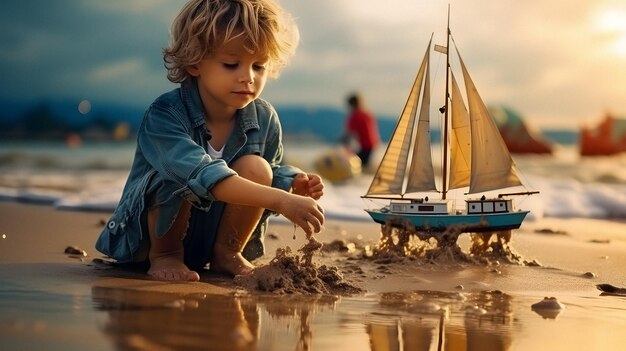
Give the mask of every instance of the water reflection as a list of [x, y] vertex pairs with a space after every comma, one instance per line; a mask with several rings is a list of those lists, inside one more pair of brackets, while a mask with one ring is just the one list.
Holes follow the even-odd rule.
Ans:
[[510, 348], [512, 341], [512, 324], [514, 320], [512, 316], [511, 296], [498, 291], [489, 291], [470, 293], [452, 293], [429, 291], [419, 291], [408, 293], [391, 293], [381, 294], [379, 305], [391, 313], [382, 315], [378, 314], [366, 324], [372, 351], [429, 350], [451, 350], [458, 351], [485, 350], [504, 351]]
[[306, 297], [302, 296], [251, 295], [236, 293], [228, 295], [189, 294], [183, 295], [150, 291], [130, 290], [106, 287], [92, 287], [93, 304], [96, 310], [105, 311], [108, 315], [108, 319], [101, 331], [111, 339], [118, 350], [167, 350], [178, 349], [191, 350], [200, 349], [225, 350], [310, 350], [313, 336], [311, 325], [312, 316], [317, 312], [328, 308], [332, 310], [338, 298], [333, 296]]
[[226, 295], [189, 294], [183, 295], [162, 292], [129, 290], [107, 287], [92, 287], [92, 298], [95, 309], [107, 313], [107, 318], [101, 330], [118, 350], [168, 350], [179, 349], [190, 350], [201, 349], [224, 350], [287, 350], [342, 349], [351, 345], [356, 349], [369, 349], [373, 351], [430, 350], [494, 350], [502, 351], [509, 350], [512, 342], [514, 322], [510, 296], [498, 291], [468, 292], [464, 293], [425, 291], [385, 293], [368, 297], [352, 298], [323, 295], [316, 296], [286, 295], [262, 295], [237, 292]]
[[134, 350], [207, 349], [255, 350], [259, 331], [259, 314], [254, 304], [247, 304], [242, 300], [228, 296], [196, 294], [181, 296], [175, 294], [106, 288], [93, 287], [92, 296], [95, 309], [108, 312], [108, 320], [101, 330], [111, 339], [118, 350]]

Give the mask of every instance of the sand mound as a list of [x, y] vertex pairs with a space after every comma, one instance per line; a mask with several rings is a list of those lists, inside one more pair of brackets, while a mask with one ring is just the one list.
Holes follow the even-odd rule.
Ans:
[[258, 267], [249, 275], [243, 276], [236, 276], [234, 280], [236, 284], [250, 290], [257, 290], [282, 294], [331, 294], [346, 295], [363, 292], [362, 289], [344, 280], [343, 276], [336, 267], [324, 265], [318, 267], [312, 262], [313, 254], [321, 250], [322, 244], [312, 237], [307, 244], [298, 250], [302, 255], [292, 253], [290, 247], [277, 249], [275, 257], [266, 265]]
[[451, 227], [442, 233], [417, 231], [409, 224], [394, 223], [381, 226], [381, 236], [377, 245], [366, 256], [377, 260], [384, 259], [388, 260], [408, 258], [422, 263], [439, 264], [467, 264], [496, 265], [502, 263], [535, 266], [540, 265], [535, 261], [527, 261], [509, 245], [511, 236], [510, 230], [493, 232], [477, 233], [469, 233], [471, 240], [471, 245], [468, 252], [462, 250], [457, 241], [460, 235], [467, 232], [467, 228], [461, 226]]

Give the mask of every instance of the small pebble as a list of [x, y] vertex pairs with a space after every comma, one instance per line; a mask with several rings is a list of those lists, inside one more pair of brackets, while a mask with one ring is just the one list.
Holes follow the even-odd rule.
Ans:
[[354, 243], [346, 241], [347, 240], [334, 240], [334, 241], [324, 244], [324, 251], [339, 252], [353, 252], [356, 250], [356, 246]]
[[610, 242], [610, 240], [606, 239], [591, 239], [593, 240], [588, 241], [592, 243], [605, 244], [609, 244]]
[[88, 256], [85, 250], [83, 250], [75, 246], [67, 246], [64, 252], [66, 254], [80, 256], [86, 257]]
[[536, 228], [535, 233], [546, 234], [554, 234], [563, 235], [567, 235], [567, 232], [560, 230], [555, 230], [547, 228], [543, 228], [545, 229], [537, 229]]
[[626, 288], [621, 288], [614, 286], [610, 284], [599, 284], [595, 286], [604, 293], [610, 294], [611, 295], [626, 296]]
[[561, 303], [554, 297], [546, 297], [541, 301], [532, 305], [531, 304], [531, 309], [545, 319], [555, 319], [565, 307], [565, 305]]
[[587, 278], [595, 278], [596, 276], [596, 274], [592, 272], [587, 272], [581, 275], [584, 277]]
[[557, 300], [557, 298], [553, 297], [543, 297], [545, 298], [541, 301], [530, 306], [534, 310], [540, 309], [543, 310], [561, 310], [565, 308], [565, 305], [564, 305]]

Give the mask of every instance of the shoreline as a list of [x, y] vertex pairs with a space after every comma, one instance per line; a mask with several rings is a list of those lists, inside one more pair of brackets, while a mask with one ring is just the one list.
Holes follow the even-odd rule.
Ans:
[[[519, 230], [513, 233], [510, 245], [513, 251], [529, 261], [536, 259], [542, 268], [566, 271], [583, 274], [590, 272], [597, 278], [604, 276], [609, 284], [618, 285], [626, 284], [626, 273], [622, 273], [618, 267], [626, 267], [626, 221], [577, 218], [562, 219], [546, 218], [538, 221], [526, 221]], [[43, 204], [0, 201], [0, 244], [0, 264], [31, 263], [68, 263], [77, 260], [86, 263], [94, 259], [107, 259], [94, 249], [94, 245], [102, 227], [108, 219], [110, 211], [78, 211], [59, 209]], [[323, 232], [317, 236], [318, 240], [327, 245], [334, 241], [342, 241], [355, 247], [376, 246], [381, 236], [379, 224], [368, 222], [330, 219], [326, 222]], [[266, 243], [266, 255], [254, 261], [257, 266], [268, 263], [274, 256], [276, 249], [289, 246], [294, 252], [306, 244], [305, 235], [301, 230], [294, 231], [293, 226], [281, 218], [271, 218]], [[354, 255], [337, 252], [328, 254], [322, 252], [314, 256], [314, 263], [325, 264], [355, 259]], [[88, 256], [79, 257], [63, 254], [67, 246], [74, 246], [84, 250]], [[469, 250], [470, 240], [468, 234], [462, 234], [457, 241], [464, 253]], [[463, 268], [462, 262], [452, 263], [451, 268]], [[578, 255], [566, 255], [567, 251]], [[203, 275], [213, 275], [210, 271]]]
[[[193, 334], [195, 347], [201, 347], [210, 333], [219, 350], [293, 350], [304, 338], [316, 349], [342, 350], [348, 347], [370, 350], [374, 342], [397, 342], [399, 330], [415, 336], [425, 331], [436, 334], [441, 317], [447, 326], [443, 336], [450, 345], [478, 340], [490, 350], [514, 350], [543, 349], [557, 350], [618, 348], [626, 343], [626, 336], [611, 331], [625, 328], [626, 296], [602, 296], [596, 284], [626, 287], [626, 223], [591, 219], [548, 219], [526, 223], [512, 235], [511, 248], [527, 260], [537, 260], [539, 267], [498, 263], [485, 265], [456, 262], [424, 262], [410, 258], [398, 260], [365, 259], [358, 252], [358, 248], [379, 243], [380, 227], [374, 223], [329, 220], [317, 239], [327, 245], [336, 239], [356, 249], [321, 251], [312, 256], [315, 264], [337, 267], [345, 279], [363, 288], [365, 293], [342, 296], [322, 295], [274, 294], [243, 289], [230, 278], [209, 272], [202, 272], [200, 283], [151, 281], [144, 272], [95, 263], [93, 258], [102, 258], [92, 246], [109, 213], [57, 210], [50, 206], [0, 201], [0, 266], [0, 348], [9, 350], [46, 348], [53, 350], [79, 349], [110, 350], [120, 343], [128, 349], [140, 339], [144, 349], [177, 349], [173, 338], [179, 331], [153, 333], [165, 327], [158, 321], [174, 318]], [[305, 244], [304, 234], [299, 230], [293, 240], [293, 226], [280, 220], [270, 221], [266, 256], [253, 262], [257, 266], [267, 264], [278, 248], [291, 247], [294, 252]], [[546, 297], [554, 297], [565, 307], [560, 310], [537, 311], [532, 307]], [[66, 246], [75, 246], [86, 251], [87, 257], [64, 254]], [[233, 330], [245, 333], [243, 347], [235, 347], [243, 333], [232, 339]], [[458, 246], [468, 248], [469, 238], [463, 234]], [[434, 338], [418, 339], [427, 346], [436, 342]], [[86, 335], [90, 336], [89, 341], [78, 341]]]

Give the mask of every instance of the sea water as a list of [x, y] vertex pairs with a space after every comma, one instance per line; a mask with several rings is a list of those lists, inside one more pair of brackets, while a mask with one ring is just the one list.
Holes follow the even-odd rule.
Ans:
[[[0, 199], [48, 204], [57, 208], [84, 211], [112, 211], [118, 202], [134, 156], [135, 142], [102, 142], [84, 143], [80, 146], [72, 148], [61, 142], [0, 142]], [[528, 191], [540, 191], [538, 195], [516, 198], [517, 209], [531, 210], [528, 220], [546, 217], [567, 218], [571, 217], [621, 219], [626, 218], [626, 154], [602, 157], [580, 157], [576, 145], [556, 146], [554, 155], [517, 155], [513, 156]], [[363, 210], [379, 205], [360, 198], [366, 192], [372, 177], [372, 172], [365, 172], [359, 176], [339, 183], [325, 182], [325, 195], [320, 201], [328, 218], [361, 221], [371, 220]], [[309, 172], [315, 172], [313, 164], [316, 159], [338, 146], [314, 142], [303, 143], [285, 142], [285, 161], [298, 166]], [[450, 192], [448, 197], [456, 201], [458, 207], [463, 207], [463, 193], [467, 188]], [[385, 149], [380, 147], [373, 157], [376, 166]], [[436, 165], [441, 164], [440, 155], [435, 152], [432, 157]]]
[[[615, 332], [626, 327], [623, 317], [626, 310], [623, 297], [602, 297], [590, 292], [587, 286], [595, 283], [570, 271], [513, 266], [499, 267], [500, 273], [478, 266], [440, 273], [476, 282], [465, 290], [454, 289], [452, 284], [443, 291], [431, 286], [426, 290], [398, 291], [390, 279], [385, 281], [391, 291], [353, 296], [280, 296], [238, 293], [227, 295], [188, 294], [183, 295], [90, 285], [92, 274], [109, 274], [81, 264], [0, 265], [0, 349], [99, 350], [130, 349], [300, 350], [529, 350], [533, 349], [572, 350], [620, 349], [626, 341], [622, 333]], [[111, 212], [119, 199], [134, 153], [134, 143], [86, 143], [78, 148], [69, 148], [63, 143], [23, 143], [0, 143], [0, 197], [7, 200], [43, 203], [61, 209]], [[551, 156], [513, 156], [530, 190], [542, 192], [517, 203], [519, 207], [533, 210], [530, 220], [541, 217], [626, 218], [626, 160], [624, 156], [580, 158], [575, 147], [561, 147]], [[358, 177], [338, 184], [326, 182], [325, 196], [321, 200], [328, 217], [360, 221], [370, 221], [363, 209], [367, 205], [362, 198], [373, 175], [366, 173]], [[286, 160], [309, 171], [314, 160], [336, 145], [312, 144], [286, 144]], [[565, 312], [544, 316], [529, 307], [542, 299], [547, 290], [567, 306]], [[420, 283], [422, 274], [403, 273], [404, 267], [395, 267], [399, 279]], [[586, 258], [585, 269], [611, 261]], [[510, 289], [493, 289], [499, 281]], [[558, 249], [561, 255], [565, 243], [561, 241]], [[376, 265], [361, 264], [375, 270]], [[581, 245], [575, 239], [569, 245]], [[379, 274], [371, 274], [373, 283]], [[374, 158], [380, 159], [381, 149]]]

